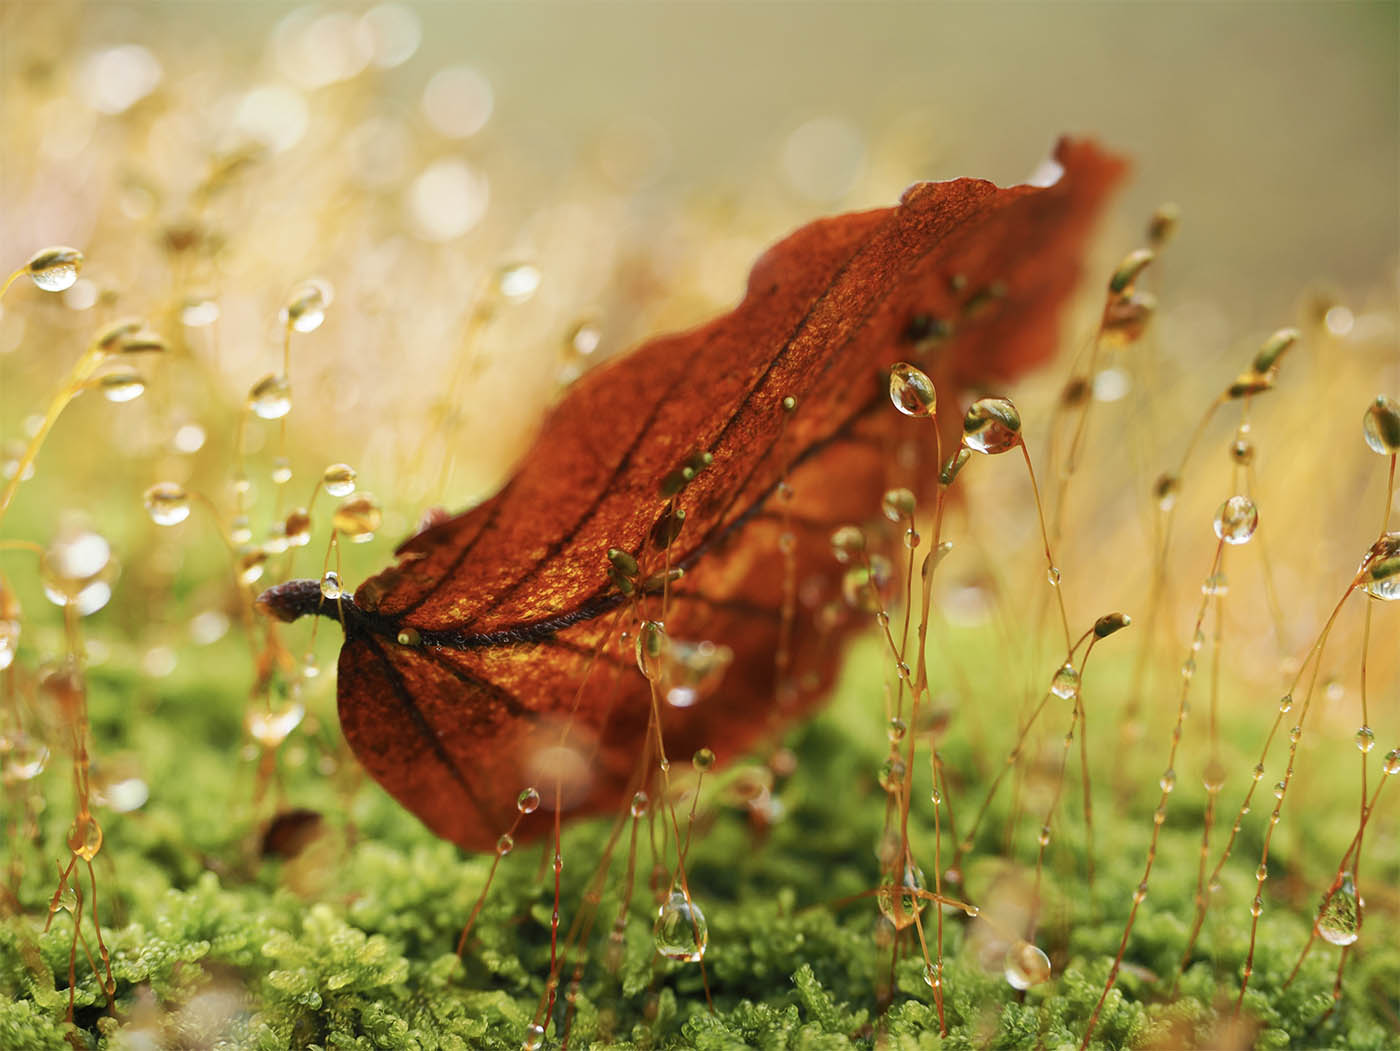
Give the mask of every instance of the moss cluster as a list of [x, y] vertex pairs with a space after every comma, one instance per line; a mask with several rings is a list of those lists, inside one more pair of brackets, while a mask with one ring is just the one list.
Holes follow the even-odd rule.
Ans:
[[[108, 819], [108, 841], [96, 864], [104, 929], [116, 982], [115, 1015], [79, 949], [74, 1024], [67, 1024], [70, 918], [62, 912], [42, 931], [64, 801], [50, 798], [45, 848], [26, 853], [21, 895], [26, 911], [0, 922], [0, 1046], [15, 1051], [50, 1048], [517, 1048], [539, 1005], [548, 973], [553, 886], [536, 846], [521, 846], [502, 861], [464, 960], [453, 955], [456, 938], [488, 875], [490, 858], [466, 857], [433, 837], [354, 772], [326, 777], [327, 759], [346, 764], [324, 694], [304, 733], [283, 748], [276, 795], [323, 814], [324, 832], [292, 860], [259, 860], [258, 828], [272, 801], [255, 806], [253, 766], [233, 755], [242, 700], [230, 686], [239, 657], [232, 645], [193, 671], [179, 673], [148, 696], [118, 651], [91, 684], [95, 730], [114, 747], [138, 746], [148, 763], [153, 796], [140, 812]], [[709, 1010], [699, 967], [661, 959], [651, 946], [650, 839], [643, 830], [630, 921], [609, 966], [606, 937], [621, 894], [620, 859], [602, 897], [588, 962], [571, 1004], [570, 1046], [582, 1048], [1016, 1048], [1077, 1046], [1117, 946], [1150, 829], [1141, 806], [1116, 809], [1103, 789], [1096, 834], [1102, 845], [1093, 895], [1085, 891], [1080, 829], [1070, 827], [1053, 849], [1040, 937], [1056, 972], [1049, 982], [1018, 994], [977, 950], [970, 919], [946, 916], [946, 1037], [942, 1037], [919, 951], [906, 946], [893, 970], [894, 1004], [879, 1011], [880, 988], [890, 974], [890, 950], [878, 936], [873, 898], [882, 798], [874, 774], [883, 750], [864, 683], [874, 650], [857, 654], [835, 705], [792, 737], [797, 768], [773, 787], [783, 815], [760, 836], [718, 773], [703, 787], [688, 880], [711, 926], [705, 969], [715, 1009]], [[1234, 993], [1247, 946], [1251, 872], [1230, 870], [1192, 964], [1171, 992], [1193, 905], [1200, 804], [1182, 789], [1125, 963], [1094, 1036], [1094, 1047], [1171, 1047], [1243, 1040], [1259, 1047], [1395, 1048], [1400, 949], [1381, 936], [1378, 914], [1350, 961], [1342, 1004], [1329, 1014], [1337, 949], [1320, 944], [1291, 986], [1283, 987], [1310, 924], [1312, 901], [1269, 901], [1244, 1014], [1232, 1021]], [[584, 900], [610, 826], [595, 822], [566, 832], [562, 896], [565, 929]], [[963, 809], [979, 801], [993, 765], [954, 734], [944, 754]], [[975, 901], [1009, 865], [1033, 863], [1033, 844], [1003, 859], [980, 849], [966, 867], [966, 893]], [[1395, 839], [1378, 833], [1372, 871], [1394, 870]], [[1008, 815], [995, 804], [983, 838], [994, 849]], [[1296, 858], [1285, 848], [1275, 856], [1276, 879], [1286, 885]], [[930, 841], [931, 820], [915, 812], [915, 842]], [[1299, 809], [1294, 821], [1319, 821], [1319, 811]]]

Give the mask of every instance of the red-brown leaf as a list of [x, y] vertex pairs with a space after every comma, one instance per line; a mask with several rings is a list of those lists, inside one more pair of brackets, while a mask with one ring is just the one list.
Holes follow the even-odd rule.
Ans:
[[[555, 776], [563, 770], [569, 814], [615, 810], [634, 788], [652, 694], [618, 630], [635, 632], [638, 615], [663, 620], [670, 639], [727, 645], [734, 658], [717, 690], [689, 709], [661, 704], [666, 749], [682, 760], [704, 745], [727, 760], [818, 703], [829, 687], [846, 637], [869, 618], [830, 615], [842, 576], [828, 545], [834, 526], [870, 519], [891, 484], [929, 493], [935, 473], [932, 427], [897, 414], [888, 401], [887, 370], [896, 360], [914, 360], [937, 380], [946, 436], [957, 435], [959, 395], [1010, 378], [1047, 359], [1056, 347], [1058, 310], [1075, 283], [1091, 221], [1124, 165], [1088, 142], [1065, 141], [1056, 152], [1065, 174], [1053, 186], [999, 188], [980, 179], [918, 184], [895, 207], [818, 220], [773, 247], [755, 264], [745, 298], [733, 312], [689, 333], [662, 337], [583, 377], [555, 408], [510, 481], [488, 502], [408, 539], [395, 566], [365, 583], [344, 606], [346, 641], [339, 660], [339, 711], [347, 741], [372, 775], [436, 833], [470, 850], [488, 850], [517, 817], [517, 793], [537, 785], [546, 804], [521, 824], [517, 838], [545, 831]], [[644, 561], [643, 577], [667, 564], [649, 537], [666, 509], [662, 481], [699, 450], [714, 457], [676, 497], [687, 516], [668, 563], [685, 570], [662, 613], [659, 594], [626, 600], [609, 578], [608, 549], [619, 548]], [[794, 537], [796, 609], [789, 670], [780, 691], [776, 671], [787, 564], [778, 547], [785, 514]], [[335, 615], [311, 582], [292, 582], [269, 591], [263, 605], [284, 620], [315, 611]], [[930, 320], [951, 324], [951, 335], [929, 345]], [[421, 646], [397, 643], [405, 628], [421, 636]], [[773, 497], [785, 479], [792, 499]]]

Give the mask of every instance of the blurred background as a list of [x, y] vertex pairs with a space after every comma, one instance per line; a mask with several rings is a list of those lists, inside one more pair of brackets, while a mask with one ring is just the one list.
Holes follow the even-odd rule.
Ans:
[[[1066, 574], [1113, 562], [1075, 616], [1142, 603], [1153, 477], [1180, 457], [1198, 416], [1274, 328], [1298, 323], [1307, 339], [1287, 367], [1287, 403], [1260, 402], [1260, 501], [1281, 500], [1274, 554], [1297, 637], [1264, 645], [1259, 673], [1310, 635], [1373, 535], [1385, 480], [1358, 437], [1366, 401], [1400, 386], [1396, 334], [1400, 8], [1395, 4], [450, 3], [298, 6], [250, 3], [55, 3], [0, 6], [0, 249], [7, 271], [47, 244], [72, 244], [87, 254], [79, 282], [56, 296], [16, 286], [0, 308], [0, 435], [11, 474], [44, 401], [95, 330], [123, 315], [144, 316], [169, 345], [142, 377], [149, 393], [132, 405], [79, 401], [55, 430], [5, 523], [6, 535], [46, 538], [74, 511], [105, 529], [134, 566], [123, 604], [165, 591], [188, 565], [217, 566], [239, 502], [230, 492], [243, 444], [251, 536], [276, 542], [286, 508], [307, 502], [326, 463], [350, 462], [384, 507], [378, 540], [346, 553], [348, 584], [376, 569], [426, 506], [467, 507], [500, 484], [549, 405], [580, 371], [656, 332], [697, 323], [735, 302], [753, 258], [782, 234], [820, 214], [891, 203], [910, 181], [975, 175], [1010, 184], [1028, 178], [1061, 133], [1090, 134], [1133, 160], [1133, 177], [1105, 220], [1092, 274], [1107, 275], [1163, 200], [1181, 205], [1181, 229], [1150, 276], [1161, 306], [1149, 340], [1107, 365], [1091, 443], [1069, 528], [1087, 552]], [[264, 422], [245, 392], [282, 369], [283, 310], [301, 282], [317, 277], [335, 293], [321, 326], [290, 338], [291, 409], [280, 425]], [[179, 544], [159, 542], [138, 506], [145, 487], [162, 479], [208, 495], [221, 529], [182, 525]], [[1017, 390], [1038, 450], [1068, 363]], [[1217, 445], [1195, 509], [1202, 545], [1229, 466]], [[1102, 306], [1097, 275], [1066, 328], [1068, 347], [1084, 345]], [[182, 615], [152, 627], [133, 612], [119, 619], [133, 635], [178, 635]], [[1019, 492], [1004, 535], [1023, 540], [1034, 523]], [[277, 572], [314, 573], [319, 560], [309, 554]], [[1206, 442], [1226, 442], [1234, 424], [1220, 423]], [[986, 471], [993, 500], [1006, 478]]]

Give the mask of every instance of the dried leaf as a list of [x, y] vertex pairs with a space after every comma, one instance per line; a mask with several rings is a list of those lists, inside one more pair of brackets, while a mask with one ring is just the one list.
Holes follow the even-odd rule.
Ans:
[[[544, 804], [520, 824], [516, 839], [544, 833], [555, 797], [570, 815], [616, 810], [637, 786], [653, 698], [631, 650], [641, 619], [663, 620], [674, 658], [699, 659], [685, 644], [714, 643], [721, 675], [676, 699], [699, 701], [681, 708], [660, 700], [665, 747], [676, 758], [708, 746], [724, 762], [815, 705], [831, 685], [844, 640], [869, 617], [840, 609], [842, 568], [831, 556], [829, 533], [843, 523], [871, 519], [889, 485], [930, 493], [937, 477], [933, 427], [893, 411], [887, 373], [897, 360], [914, 361], [937, 381], [947, 439], [958, 433], [957, 395], [1016, 375], [1048, 358], [1056, 346], [1058, 310], [1075, 283], [1090, 223], [1124, 165], [1088, 142], [1064, 141], [1056, 151], [1064, 175], [1051, 186], [999, 188], [980, 179], [916, 184], [895, 207], [818, 220], [775, 245], [754, 266], [745, 298], [733, 312], [695, 331], [657, 339], [582, 378], [552, 412], [511, 480], [488, 502], [413, 536], [398, 549], [398, 564], [364, 583], [343, 608], [346, 641], [339, 660], [339, 712], [347, 741], [372, 775], [436, 833], [470, 850], [487, 850], [517, 818], [517, 794], [537, 785]], [[263, 595], [264, 608], [283, 619], [338, 610], [321, 600], [316, 582], [294, 580]], [[795, 604], [785, 676], [778, 675], [788, 558], [779, 548], [789, 530]], [[664, 615], [659, 582], [669, 568], [685, 575], [668, 585]]]

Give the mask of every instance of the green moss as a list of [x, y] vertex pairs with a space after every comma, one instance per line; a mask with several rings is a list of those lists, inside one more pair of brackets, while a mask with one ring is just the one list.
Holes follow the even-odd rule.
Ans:
[[[255, 832], [270, 803], [255, 806], [253, 764], [235, 757], [241, 699], [232, 688], [239, 655], [231, 645], [144, 696], [123, 651], [93, 676], [91, 701], [97, 738], [144, 755], [153, 796], [140, 812], [106, 818], [108, 839], [95, 867], [116, 992], [116, 1019], [105, 1016], [106, 997], [79, 950], [74, 1028], [64, 1023], [71, 927], [66, 913], [42, 931], [66, 806], [60, 777], [50, 777], [43, 849], [26, 854], [21, 897], [27, 913], [0, 922], [0, 1047], [17, 1051], [58, 1047], [139, 1048], [151, 1033], [175, 1046], [451, 1049], [517, 1048], [541, 1001], [549, 968], [553, 892], [536, 847], [521, 846], [501, 864], [463, 963], [452, 954], [461, 926], [486, 881], [491, 859], [465, 856], [431, 836], [372, 785], [344, 772], [348, 761], [334, 731], [330, 689], [312, 697], [307, 727], [283, 749], [275, 793], [323, 814], [328, 831], [294, 862], [257, 861]], [[862, 650], [834, 707], [793, 735], [797, 772], [774, 788], [784, 816], [759, 838], [742, 810], [725, 804], [724, 773], [711, 778], [689, 862], [689, 882], [711, 925], [705, 968], [660, 959], [651, 947], [650, 847], [640, 850], [636, 893], [615, 967], [605, 963], [607, 933], [620, 902], [620, 863], [601, 897], [590, 956], [572, 1005], [571, 1046], [582, 1048], [1075, 1048], [1101, 992], [1148, 845], [1151, 785], [1123, 817], [1100, 778], [1095, 892], [1084, 893], [1082, 828], [1065, 817], [1050, 854], [1041, 940], [1055, 965], [1053, 980], [1019, 995], [1002, 980], [997, 962], [979, 963], [966, 917], [945, 916], [945, 1038], [918, 951], [907, 947], [893, 970], [894, 1001], [882, 1014], [877, 1005], [890, 972], [889, 951], [876, 943], [873, 897], [883, 798], [873, 778], [884, 748], [863, 677], [874, 657]], [[1202, 794], [1183, 784], [1177, 794], [1120, 980], [1101, 1010], [1094, 1047], [1170, 1046], [1177, 1039], [1206, 1044], [1229, 1018], [1248, 946], [1252, 843], [1242, 841], [1189, 968], [1171, 989], [1192, 913]], [[1284, 985], [1308, 933], [1315, 902], [1290, 894], [1265, 906], [1245, 1008], [1259, 1047], [1394, 1047], [1400, 948], [1366, 935], [1350, 961], [1341, 1006], [1329, 1013], [1337, 950], [1319, 942], [1291, 986]], [[567, 831], [562, 895], [564, 932], [581, 906], [608, 832], [606, 822]], [[954, 734], [943, 753], [964, 821], [999, 763]], [[994, 803], [977, 840], [989, 856], [966, 865], [967, 893], [978, 901], [1007, 862], [994, 860], [1012, 803], [1006, 791]], [[1394, 871], [1396, 842], [1379, 833], [1367, 847], [1372, 872]], [[1011, 859], [1034, 868], [1033, 822], [1025, 818]], [[1311, 830], [1276, 852], [1273, 878], [1282, 881]], [[932, 845], [931, 817], [917, 808], [910, 825], [916, 844]], [[1316, 809], [1299, 807], [1291, 821], [1319, 822]], [[327, 758], [342, 767], [332, 778], [315, 770]]]

